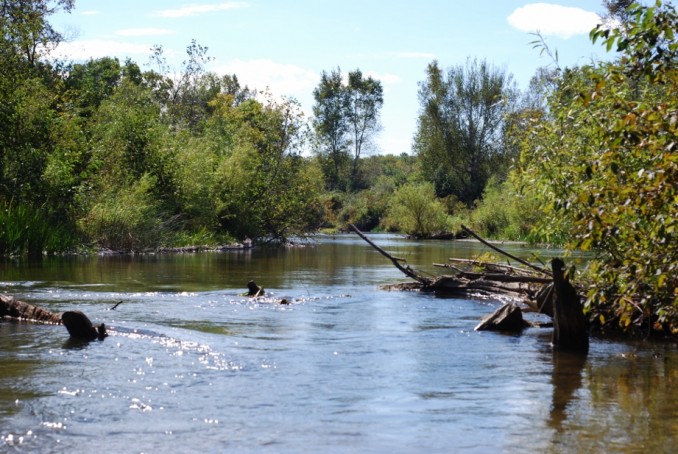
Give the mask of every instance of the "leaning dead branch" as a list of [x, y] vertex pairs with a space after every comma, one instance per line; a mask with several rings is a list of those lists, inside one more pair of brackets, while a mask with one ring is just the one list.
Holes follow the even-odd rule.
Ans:
[[394, 266], [406, 275], [426, 287], [431, 284], [431, 280], [418, 274], [407, 265], [403, 266], [400, 262], [405, 262], [404, 259], [393, 256], [374, 243], [368, 238], [353, 224], [349, 224], [349, 227], [365, 241], [381, 254], [388, 258], [392, 262]]
[[528, 262], [505, 251], [499, 248], [488, 242], [482, 238], [470, 229], [463, 225], [461, 225], [462, 230], [472, 236], [485, 245], [499, 253], [524, 265], [540, 273], [551, 276], [552, 272], [544, 268], [539, 267]]
[[[414, 279], [416, 283], [397, 284], [385, 287], [390, 289], [405, 290], [417, 290], [455, 296], [502, 296], [520, 300], [534, 302], [528, 305], [531, 310], [536, 311], [539, 305], [534, 301], [539, 290], [543, 285], [551, 282], [550, 278], [546, 277], [547, 271], [537, 267], [529, 267], [538, 269], [539, 275], [535, 275], [535, 270], [518, 268], [508, 265], [492, 264], [476, 261], [469, 261], [461, 262], [468, 266], [479, 266], [486, 271], [479, 272], [475, 269], [462, 269], [449, 265], [433, 264], [436, 266], [453, 269], [457, 273], [433, 277], [424, 276], [407, 265], [403, 265], [404, 260], [393, 256], [377, 245], [368, 238], [353, 225], [349, 225], [351, 229], [376, 250], [390, 260], [397, 269], [410, 278]], [[499, 248], [492, 246], [494, 250], [513, 258], [512, 254], [506, 254]], [[516, 258], [521, 263], [528, 263]], [[473, 236], [478, 236], [469, 230]]]

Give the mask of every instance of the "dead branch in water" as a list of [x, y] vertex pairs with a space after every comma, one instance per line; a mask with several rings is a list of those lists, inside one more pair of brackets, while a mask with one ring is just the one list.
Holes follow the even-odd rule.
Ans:
[[551, 276], [552, 272], [544, 268], [538, 267], [503, 250], [493, 245], [482, 238], [470, 229], [461, 224], [462, 230], [469, 234], [485, 245], [505, 256], [510, 258], [543, 274]]
[[425, 286], [429, 286], [431, 284], [431, 280], [425, 277], [421, 276], [408, 266], [410, 265], [402, 266], [400, 262], [405, 262], [404, 259], [395, 257], [388, 253], [369, 239], [353, 224], [349, 224], [349, 227], [364, 240], [376, 250], [391, 261], [395, 267], [409, 277], [415, 280]]
[[[416, 290], [433, 292], [439, 294], [467, 297], [482, 295], [492, 297], [506, 297], [522, 301], [533, 311], [537, 311], [541, 306], [535, 303], [536, 297], [542, 286], [551, 282], [550, 278], [535, 276], [533, 271], [500, 264], [491, 264], [483, 262], [461, 259], [455, 259], [462, 263], [482, 266], [487, 272], [476, 272], [447, 265], [433, 264], [436, 266], [455, 269], [456, 274], [439, 276], [434, 278], [425, 277], [407, 265], [401, 265], [403, 260], [393, 256], [377, 245], [351, 224], [351, 229], [381, 254], [388, 258], [398, 270], [416, 281], [416, 283], [396, 284], [387, 288], [406, 290]], [[514, 257], [493, 246], [494, 249], [512, 258]], [[545, 271], [537, 268], [541, 274]]]

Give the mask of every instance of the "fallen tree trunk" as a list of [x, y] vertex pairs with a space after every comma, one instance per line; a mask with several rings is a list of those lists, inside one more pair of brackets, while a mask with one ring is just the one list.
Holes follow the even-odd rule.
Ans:
[[8, 295], [0, 294], [0, 318], [4, 318], [39, 323], [61, 325], [65, 326], [70, 336], [77, 339], [90, 340], [98, 339], [103, 340], [107, 335], [105, 325], [102, 323], [95, 327], [86, 315], [79, 311], [69, 311], [62, 313], [55, 313], [31, 304], [17, 300], [13, 297]]
[[0, 317], [5, 318], [11, 318], [19, 320], [23, 320], [40, 323], [57, 324], [62, 324], [60, 313], [55, 313], [33, 305], [17, 300], [12, 296], [0, 294]]

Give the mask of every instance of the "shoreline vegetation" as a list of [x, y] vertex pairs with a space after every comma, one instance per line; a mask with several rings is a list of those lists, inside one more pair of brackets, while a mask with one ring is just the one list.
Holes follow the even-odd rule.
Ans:
[[[252, 244], [286, 245], [289, 240], [325, 230], [347, 231], [351, 223], [363, 231], [403, 232], [414, 238], [458, 238], [465, 224], [485, 238], [557, 245], [567, 251], [590, 251], [594, 257], [574, 276], [583, 288], [587, 321], [600, 330], [678, 336], [678, 109], [678, 15], [672, 5], [657, 1], [652, 7], [606, 0], [609, 20], [590, 31], [591, 41], [614, 53], [608, 61], [563, 68], [555, 61], [538, 70], [523, 93], [505, 71], [476, 56], [448, 69], [435, 60], [422, 69], [417, 127], [410, 155], [367, 154], [379, 127], [380, 108], [388, 100], [381, 83], [356, 68], [344, 76], [340, 68], [324, 71], [314, 93], [313, 116], [306, 118], [298, 101], [250, 88], [236, 76], [208, 72], [209, 49], [193, 41], [186, 47], [186, 59], [179, 71], [170, 71], [162, 46], [154, 46], [145, 72], [135, 61], [104, 57], [83, 62], [56, 61], [34, 50], [55, 48], [63, 38], [48, 22], [56, 10], [72, 11], [74, 0], [5, 1], [0, 43], [0, 256], [37, 259], [45, 255], [69, 253], [214, 250], [251, 239]], [[558, 56], [538, 34], [533, 45], [544, 54]]]

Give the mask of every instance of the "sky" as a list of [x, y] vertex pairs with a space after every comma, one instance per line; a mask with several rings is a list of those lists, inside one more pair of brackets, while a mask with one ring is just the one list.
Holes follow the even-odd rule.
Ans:
[[427, 65], [435, 60], [444, 69], [464, 65], [468, 57], [484, 60], [512, 76], [521, 90], [527, 89], [529, 81], [539, 67], [553, 65], [552, 59], [534, 48], [535, 32], [540, 32], [551, 50], [558, 52], [559, 66], [566, 67], [588, 64], [593, 60], [609, 58], [602, 46], [591, 44], [587, 34], [599, 21], [604, 9], [601, 1], [559, 0], [549, 3], [514, 0], [250, 0], [236, 1], [209, 0], [76, 0], [72, 13], [52, 16], [49, 22], [67, 38], [56, 50], [56, 56], [77, 62], [107, 56], [133, 60], [143, 69], [157, 69], [148, 65], [153, 45], [161, 45], [169, 64], [178, 72], [192, 39], [206, 48], [213, 60], [207, 69], [218, 74], [235, 74], [242, 85], [261, 90], [268, 88], [273, 95], [297, 98], [307, 116], [312, 114], [313, 93], [319, 82], [321, 73], [340, 68], [344, 74], [359, 68], [364, 75], [380, 80], [384, 89], [384, 103], [381, 114], [382, 129], [375, 138], [374, 153], [391, 154], [410, 153], [419, 110], [418, 83], [424, 80]]

